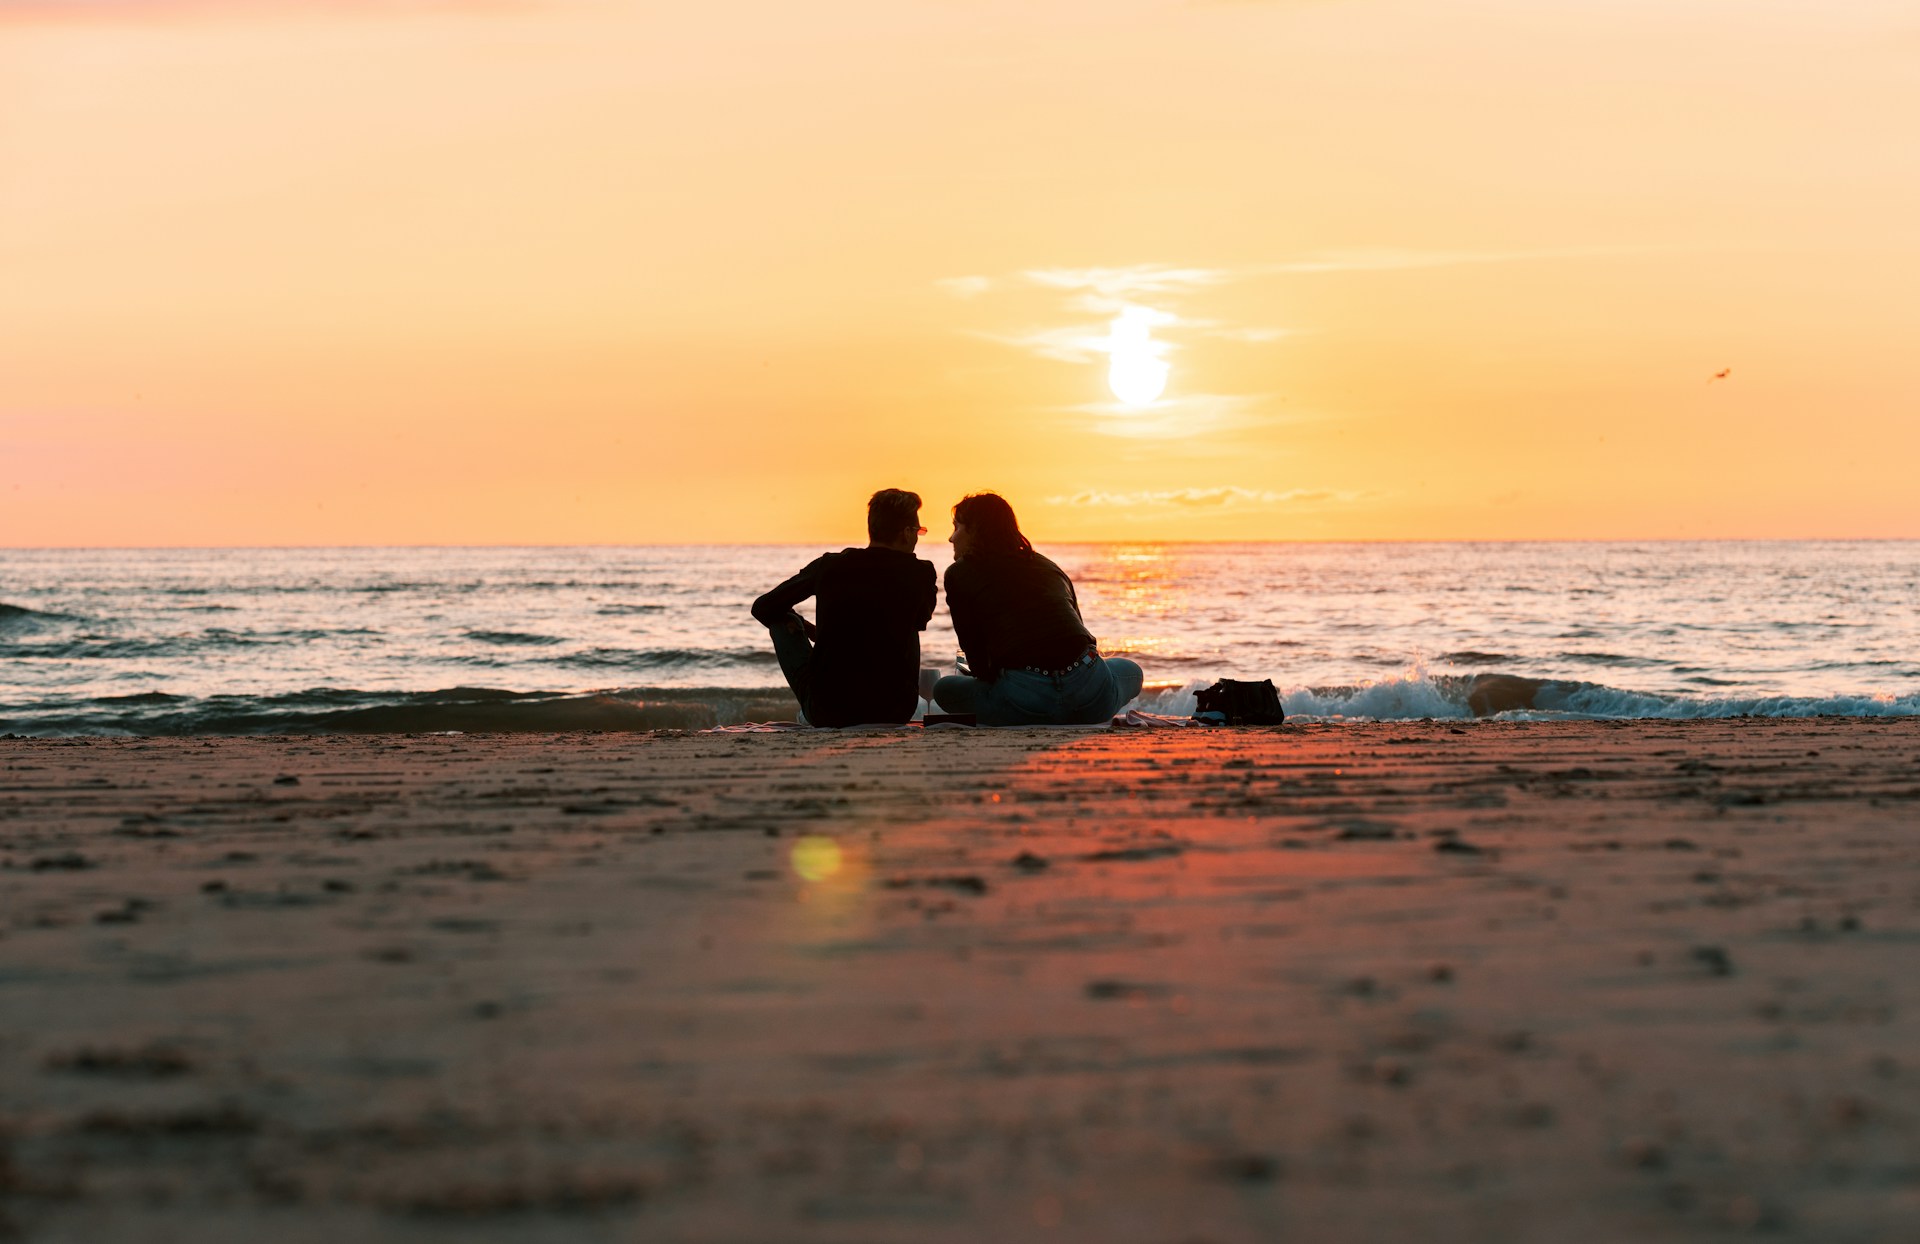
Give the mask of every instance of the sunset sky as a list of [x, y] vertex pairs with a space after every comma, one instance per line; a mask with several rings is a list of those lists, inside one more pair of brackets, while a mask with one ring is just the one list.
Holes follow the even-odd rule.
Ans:
[[1920, 536], [1920, 13], [1910, 0], [833, 0], [675, 5], [584, 0], [0, 0], [0, 546], [856, 541], [875, 487], [919, 490], [936, 539], [962, 492], [1000, 490], [1041, 540]]

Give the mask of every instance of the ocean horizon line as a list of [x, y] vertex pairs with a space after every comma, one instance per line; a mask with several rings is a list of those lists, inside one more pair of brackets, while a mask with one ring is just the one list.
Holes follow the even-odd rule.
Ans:
[[[1109, 537], [1056, 539], [1040, 535], [1037, 542], [1062, 547], [1128, 546], [1186, 546], [1207, 547], [1300, 545], [1317, 547], [1397, 545], [1451, 547], [1501, 545], [1525, 546], [1648, 545], [1920, 544], [1920, 534], [1909, 536], [1743, 536], [1581, 537], [1373, 538], [1248, 538], [1242, 539]], [[435, 543], [429, 542], [351, 543], [88, 545], [0, 545], [0, 553], [98, 552], [103, 553], [165, 552], [231, 552], [415, 550], [660, 549], [746, 549], [819, 547], [846, 540], [843, 536], [808, 539], [741, 541], [624, 541], [485, 543]], [[923, 545], [945, 545], [945, 540], [928, 538]]]

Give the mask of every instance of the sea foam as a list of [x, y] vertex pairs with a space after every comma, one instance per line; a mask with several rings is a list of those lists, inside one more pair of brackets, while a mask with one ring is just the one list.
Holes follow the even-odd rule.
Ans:
[[[1552, 720], [1719, 719], [1744, 716], [1781, 717], [1895, 717], [1920, 715], [1920, 693], [1901, 696], [1889, 693], [1809, 697], [1710, 697], [1660, 696], [1603, 685], [1542, 680], [1546, 683], [1534, 706], [1480, 714], [1497, 720]], [[1290, 721], [1468, 719], [1477, 716], [1468, 700], [1473, 679], [1458, 675], [1433, 675], [1417, 667], [1401, 675], [1349, 686], [1319, 687], [1279, 686], [1281, 702]], [[1211, 684], [1199, 680], [1179, 686], [1149, 687], [1132, 707], [1156, 714], [1187, 716], [1195, 711], [1197, 691]]]

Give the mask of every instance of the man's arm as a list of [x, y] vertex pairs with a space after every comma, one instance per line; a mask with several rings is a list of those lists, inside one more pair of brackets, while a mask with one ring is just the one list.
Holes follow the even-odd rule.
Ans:
[[785, 628], [803, 633], [810, 639], [815, 638], [815, 628], [792, 608], [801, 601], [817, 595], [822, 559], [817, 558], [794, 575], [755, 600], [751, 609], [754, 618], [770, 628]]
[[923, 573], [924, 584], [919, 611], [918, 629], [924, 631], [929, 623], [935, 608], [937, 595], [937, 576], [933, 563], [922, 560], [918, 564], [924, 568]]

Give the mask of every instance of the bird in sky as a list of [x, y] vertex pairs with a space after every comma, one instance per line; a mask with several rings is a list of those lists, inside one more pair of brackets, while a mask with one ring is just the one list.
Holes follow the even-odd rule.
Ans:
[[1713, 381], [1727, 379], [1731, 373], [1731, 368], [1726, 368], [1721, 370], [1709, 377], [1708, 383], [1712, 383]]

